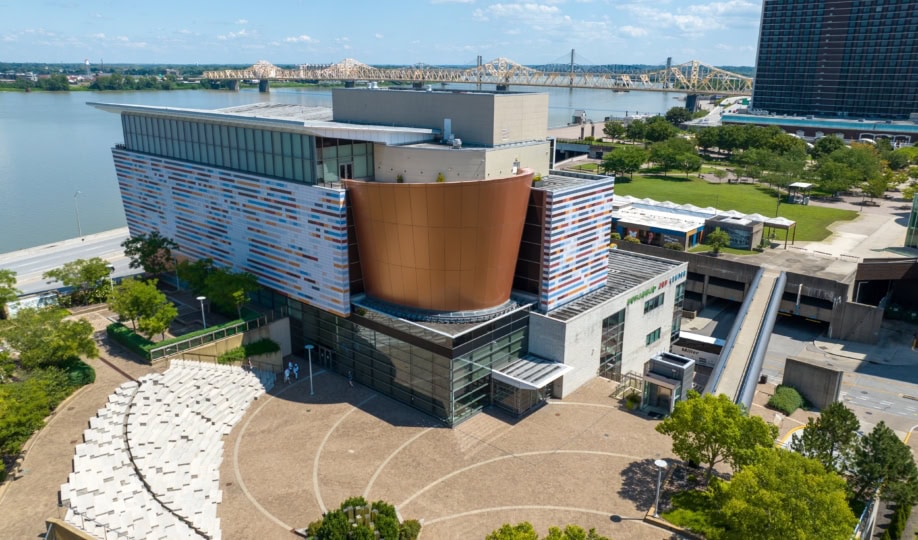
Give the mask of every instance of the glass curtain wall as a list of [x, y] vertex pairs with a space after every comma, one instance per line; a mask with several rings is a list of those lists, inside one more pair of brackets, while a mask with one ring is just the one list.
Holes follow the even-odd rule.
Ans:
[[122, 121], [125, 147], [129, 150], [160, 156], [308, 184], [316, 184], [314, 150], [314, 140], [312, 136], [302, 134], [175, 119], [129, 114], [122, 114]]
[[679, 333], [681, 329], [681, 322], [685, 293], [685, 281], [676, 286], [672, 324], [671, 331], [671, 342], [676, 340], [679, 336]]
[[366, 142], [357, 142], [343, 139], [316, 137], [317, 161], [316, 176], [319, 182], [333, 183], [343, 178], [350, 179], [364, 179], [373, 176], [373, 144]]
[[253, 300], [275, 310], [285, 305], [291, 320], [291, 338], [294, 351], [302, 355], [304, 345], [309, 343], [334, 352], [329, 368], [342, 375], [352, 372], [356, 381], [433, 416], [450, 425], [458, 423], [491, 404], [490, 391], [491, 369], [503, 367], [526, 353], [528, 344], [528, 311], [515, 312], [495, 321], [484, 344], [457, 358], [452, 359], [424, 348], [420, 341], [413, 343], [361, 325], [270, 291], [261, 290]]
[[622, 310], [603, 320], [602, 325], [600, 363], [598, 374], [599, 376], [617, 381], [621, 381], [621, 368], [625, 314], [625, 310]]

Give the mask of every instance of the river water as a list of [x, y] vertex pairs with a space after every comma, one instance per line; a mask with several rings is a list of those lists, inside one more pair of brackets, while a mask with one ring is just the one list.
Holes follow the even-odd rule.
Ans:
[[[214, 109], [258, 102], [294, 103], [310, 106], [331, 106], [331, 90], [278, 88], [265, 95], [254, 90], [230, 91], [79, 92], [47, 93], [0, 92], [0, 253], [26, 248], [84, 235], [126, 226], [110, 151], [113, 145], [123, 141], [119, 115], [101, 111], [84, 104], [91, 101], [206, 109]], [[621, 117], [627, 114], [657, 114], [681, 103], [682, 93], [639, 92], [615, 93], [607, 90], [522, 88], [512, 90], [545, 92], [549, 94], [549, 127], [563, 126], [568, 123], [576, 110], [585, 110], [588, 119], [599, 121], [608, 116]]]

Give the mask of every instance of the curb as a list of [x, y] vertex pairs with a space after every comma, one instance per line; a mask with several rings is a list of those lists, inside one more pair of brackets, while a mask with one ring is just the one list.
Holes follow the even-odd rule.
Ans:
[[792, 428], [782, 437], [776, 442], [776, 446], [782, 449], [789, 439], [790, 440], [794, 433], [801, 430], [805, 429], [806, 425], [800, 425]]

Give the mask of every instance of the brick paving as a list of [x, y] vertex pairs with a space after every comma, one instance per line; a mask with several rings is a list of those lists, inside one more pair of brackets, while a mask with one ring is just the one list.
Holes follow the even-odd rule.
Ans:
[[[550, 525], [578, 524], [586, 528], [594, 527], [602, 534], [619, 539], [669, 539], [670, 533], [630, 518], [640, 518], [652, 503], [655, 474], [652, 459], [672, 457], [669, 439], [654, 432], [655, 422], [623, 411], [609, 396], [613, 384], [598, 378], [562, 402], [552, 402], [518, 422], [499, 413], [479, 415], [451, 430], [435, 424], [429, 417], [359, 385], [351, 389], [341, 376], [323, 372], [315, 376], [316, 395], [311, 397], [305, 377], [256, 402], [229, 438], [221, 474], [224, 496], [219, 512], [226, 538], [294, 538], [289, 529], [303, 527], [350, 495], [363, 495], [371, 500], [383, 499], [395, 505], [403, 518], [423, 521], [423, 539], [481, 538], [505, 522], [531, 521], [543, 535]], [[626, 519], [613, 524], [613, 514]]]

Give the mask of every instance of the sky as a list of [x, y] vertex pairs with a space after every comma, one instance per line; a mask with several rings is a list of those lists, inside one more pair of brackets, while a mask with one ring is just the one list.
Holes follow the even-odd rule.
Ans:
[[663, 64], [669, 56], [677, 64], [694, 59], [710, 65], [754, 65], [762, 0], [536, 0], [525, 2], [477, 0], [117, 0], [0, 0], [0, 62], [96, 63], [252, 64], [261, 59], [277, 64], [325, 64], [351, 57], [367, 64], [391, 64], [472, 65], [480, 54], [485, 62], [502, 56], [525, 65], [569, 62], [571, 48], [577, 64]]

